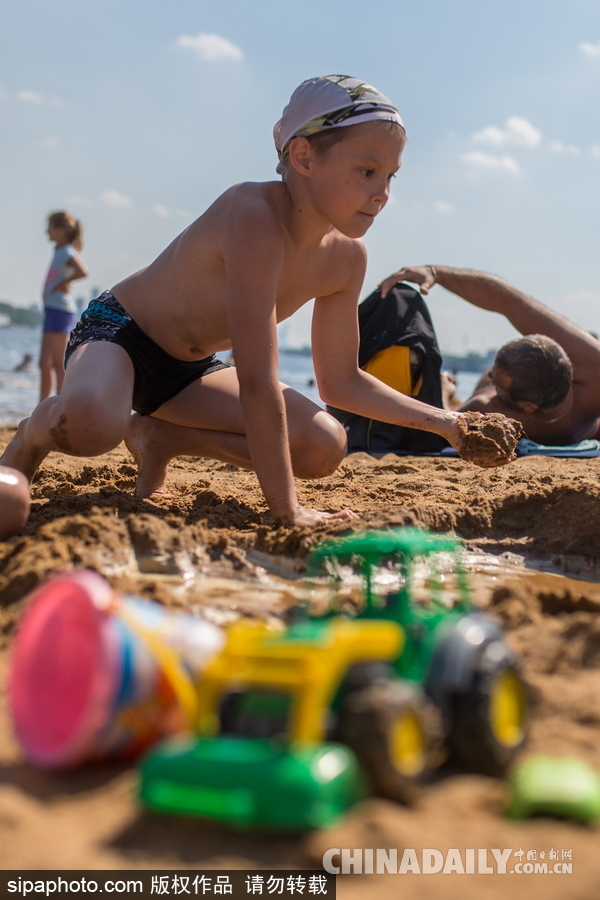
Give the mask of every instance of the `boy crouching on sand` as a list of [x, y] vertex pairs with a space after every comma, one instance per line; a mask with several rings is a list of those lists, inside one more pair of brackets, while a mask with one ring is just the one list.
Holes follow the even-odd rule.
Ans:
[[[321, 478], [333, 472], [346, 453], [346, 435], [340, 424], [308, 399], [278, 381], [277, 324], [315, 297], [311, 345], [321, 398], [330, 405], [380, 420], [435, 432], [461, 450], [465, 428], [459, 414], [427, 406], [397, 392], [358, 368], [357, 303], [365, 272], [366, 252], [360, 240], [388, 201], [392, 179], [399, 169], [406, 134], [394, 104], [372, 87], [354, 78], [334, 75], [309, 79], [298, 86], [274, 131], [283, 182], [238, 184], [227, 191], [151, 264], [92, 301], [69, 341], [65, 382], [61, 394], [40, 404], [9, 445], [3, 461], [31, 477], [47, 453], [53, 450], [79, 456], [101, 455], [125, 439], [140, 464], [139, 497], [161, 490], [170, 458], [181, 455], [208, 457], [255, 469], [272, 516], [281, 523], [309, 525], [354, 517], [350, 510], [328, 513], [299, 506], [293, 478]], [[236, 369], [219, 362], [213, 354], [233, 347]], [[510, 449], [479, 462], [502, 464], [512, 457]]]

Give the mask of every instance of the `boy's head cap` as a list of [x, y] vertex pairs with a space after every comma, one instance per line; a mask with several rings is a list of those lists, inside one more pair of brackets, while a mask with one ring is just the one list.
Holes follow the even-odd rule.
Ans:
[[[375, 120], [382, 120], [394, 122], [404, 128], [401, 116], [390, 100], [370, 85], [356, 78], [343, 75], [328, 75], [311, 78], [303, 82], [293, 93], [273, 131], [274, 141], [281, 162], [285, 156], [290, 142], [294, 137], [307, 136], [326, 129], [349, 126]], [[276, 170], [282, 174], [281, 164]]]

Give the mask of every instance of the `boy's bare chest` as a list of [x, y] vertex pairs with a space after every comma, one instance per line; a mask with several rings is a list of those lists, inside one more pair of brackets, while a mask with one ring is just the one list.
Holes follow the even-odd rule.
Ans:
[[290, 315], [311, 299], [320, 296], [327, 296], [341, 290], [342, 280], [338, 267], [332, 264], [326, 265], [323, 260], [313, 261], [302, 259], [292, 259], [284, 264], [278, 281], [276, 293], [276, 303], [278, 319], [286, 317]]

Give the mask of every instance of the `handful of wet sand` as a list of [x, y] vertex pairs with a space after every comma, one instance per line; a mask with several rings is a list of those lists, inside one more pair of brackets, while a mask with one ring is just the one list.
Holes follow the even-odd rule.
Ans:
[[498, 413], [484, 414], [472, 411], [468, 411], [459, 415], [457, 424], [460, 432], [460, 437], [456, 448], [463, 459], [483, 467], [493, 467], [514, 460], [516, 456], [516, 444], [524, 433], [521, 423]]

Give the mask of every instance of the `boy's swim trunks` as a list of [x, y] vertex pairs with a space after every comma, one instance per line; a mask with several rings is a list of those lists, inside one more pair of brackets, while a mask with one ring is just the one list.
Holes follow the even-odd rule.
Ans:
[[183, 361], [171, 356], [144, 333], [109, 291], [105, 291], [97, 300], [92, 300], [71, 334], [65, 356], [65, 365], [76, 348], [90, 342], [107, 341], [123, 347], [130, 357], [134, 367], [134, 386], [132, 408], [142, 415], [149, 415], [193, 382], [203, 376], [229, 367], [214, 355], [196, 361]]

